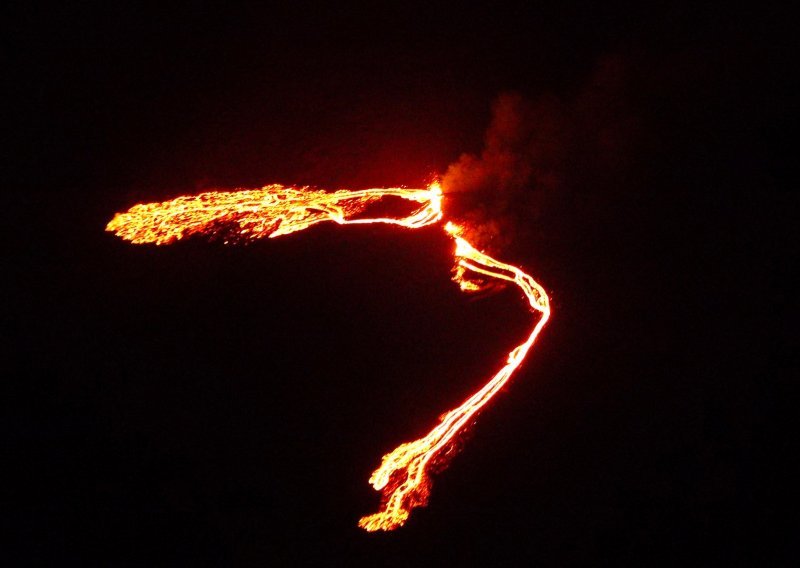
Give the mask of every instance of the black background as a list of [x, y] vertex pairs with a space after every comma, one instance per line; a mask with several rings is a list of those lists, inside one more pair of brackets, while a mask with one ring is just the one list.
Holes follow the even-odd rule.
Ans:
[[[6, 87], [6, 203], [11, 291], [5, 319], [13, 356], [8, 362], [4, 469], [16, 474], [4, 488], [10, 565], [431, 565], [760, 564], [775, 556], [785, 562], [788, 533], [777, 524], [778, 481], [765, 459], [777, 395], [772, 385], [786, 370], [789, 342], [780, 336], [790, 298], [779, 285], [791, 271], [788, 193], [781, 191], [788, 126], [788, 14], [767, 5], [721, 11], [689, 3], [521, 5], [357, 7], [342, 4], [221, 7], [208, 2], [162, 5], [111, 2], [103, 5], [15, 6], [5, 17], [12, 53]], [[449, 468], [435, 478], [431, 503], [394, 534], [363, 534], [355, 521], [376, 509], [380, 497], [365, 483], [383, 453], [431, 428], [440, 412], [453, 406], [484, 380], [528, 329], [531, 321], [514, 289], [472, 301], [448, 281], [452, 246], [437, 227], [405, 232], [389, 227], [317, 227], [302, 234], [236, 247], [195, 239], [168, 247], [133, 247], [103, 232], [112, 214], [135, 204], [213, 188], [249, 187], [275, 182], [333, 188], [423, 184], [465, 152], [480, 152], [494, 97], [513, 90], [529, 100], [573, 100], [609, 60], [624, 71], [624, 113], [636, 125], [617, 180], [594, 184], [576, 156], [574, 185], [537, 226], [525, 227], [501, 257], [524, 266], [551, 293], [554, 317], [514, 381], [482, 415]]]

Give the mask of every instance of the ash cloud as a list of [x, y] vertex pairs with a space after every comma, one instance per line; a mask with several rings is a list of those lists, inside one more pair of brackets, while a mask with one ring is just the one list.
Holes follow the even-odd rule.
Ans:
[[518, 93], [503, 93], [492, 104], [492, 118], [484, 139], [484, 147], [480, 155], [464, 154], [448, 168], [441, 181], [448, 198], [446, 205], [450, 213], [467, 225], [472, 239], [485, 249], [497, 251], [527, 237], [557, 237], [555, 227], [576, 221], [587, 207], [608, 207], [628, 171], [636, 132], [636, 122], [629, 103], [627, 66], [619, 58], [607, 58], [599, 62], [586, 84], [572, 96], [560, 97], [550, 94], [530, 99]]

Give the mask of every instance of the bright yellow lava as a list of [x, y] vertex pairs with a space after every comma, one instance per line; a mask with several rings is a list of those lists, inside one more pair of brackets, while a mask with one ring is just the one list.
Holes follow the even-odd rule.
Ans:
[[[419, 228], [439, 221], [442, 216], [441, 202], [442, 196], [439, 186], [434, 184], [427, 190], [395, 188], [327, 192], [302, 188], [292, 188], [274, 184], [258, 189], [227, 192], [213, 191], [191, 196], [184, 196], [165, 202], [135, 205], [124, 213], [117, 213], [105, 229], [135, 244], [150, 243], [167, 244], [195, 234], [208, 234], [222, 224], [237, 226], [235, 233], [246, 238], [276, 237], [300, 231], [323, 221], [333, 221], [340, 224], [388, 223], [410, 228]], [[419, 203], [420, 207], [408, 216], [399, 218], [353, 218], [371, 205], [388, 196], [393, 196]]]
[[[414, 229], [439, 222], [442, 218], [442, 191], [437, 183], [425, 189], [383, 188], [354, 191], [344, 190], [331, 192], [271, 185], [259, 189], [228, 192], [211, 191], [194, 196], [184, 196], [166, 202], [135, 205], [126, 212], [116, 214], [105, 229], [133, 243], [167, 244], [194, 234], [212, 234], [222, 225], [244, 238], [276, 237], [300, 231], [322, 221], [333, 221], [340, 224], [388, 223]], [[550, 316], [548, 297], [543, 288], [518, 267], [503, 263], [477, 250], [462, 237], [462, 228], [448, 221], [443, 228], [455, 241], [453, 278], [465, 292], [479, 290], [480, 286], [469, 278], [470, 273], [514, 283], [522, 290], [532, 309], [541, 314], [527, 339], [509, 353], [505, 365], [479, 390], [457, 407], [443, 414], [438, 425], [422, 438], [402, 444], [383, 457], [380, 467], [372, 473], [369, 482], [382, 496], [382, 505], [377, 513], [361, 518], [358, 525], [368, 531], [392, 530], [404, 524], [413, 508], [427, 503], [431, 485], [430, 473], [433, 463], [440, 467], [445, 462], [456, 436], [507, 382], [526, 356]], [[408, 216], [363, 218], [356, 216], [388, 195], [415, 202], [417, 206]]]

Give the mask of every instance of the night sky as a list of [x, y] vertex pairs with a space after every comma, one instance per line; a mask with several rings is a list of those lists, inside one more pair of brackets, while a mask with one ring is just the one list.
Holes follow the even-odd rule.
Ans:
[[[4, 18], [12, 51], [6, 76], [4, 196], [8, 235], [5, 326], [12, 357], [5, 359], [4, 470], [13, 476], [4, 486], [4, 565], [35, 566], [361, 566], [787, 565], [789, 528], [777, 523], [782, 490], [766, 448], [790, 449], [772, 424], [782, 377], [789, 376], [788, 293], [783, 285], [796, 262], [786, 219], [795, 199], [783, 187], [789, 138], [789, 16], [765, 5], [721, 11], [689, 3], [606, 3], [590, 8], [568, 3], [434, 7], [428, 4], [358, 8], [341, 3], [285, 6], [114, 3], [15, 7]], [[212, 189], [283, 183], [327, 188], [420, 187], [458, 161], [480, 160], [505, 99], [516, 101], [509, 163], [470, 191], [446, 197], [445, 213], [487, 227], [482, 244], [503, 260], [523, 266], [551, 295], [553, 317], [516, 377], [460, 441], [461, 451], [434, 481], [431, 501], [394, 534], [365, 534], [355, 522], [380, 504], [367, 479], [385, 452], [424, 433], [492, 374], [533, 325], [521, 294], [512, 287], [472, 299], [449, 280], [453, 245], [437, 226], [419, 230], [321, 225], [299, 234], [237, 246], [197, 237], [166, 247], [133, 246], [103, 231], [113, 214], [134, 205]]]

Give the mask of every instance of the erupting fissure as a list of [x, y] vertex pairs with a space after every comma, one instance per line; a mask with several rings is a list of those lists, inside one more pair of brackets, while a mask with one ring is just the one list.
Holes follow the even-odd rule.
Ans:
[[[229, 192], [212, 191], [159, 203], [139, 204], [122, 213], [116, 214], [105, 229], [132, 243], [167, 244], [195, 234], [212, 234], [224, 227], [240, 238], [276, 237], [300, 231], [322, 221], [333, 221], [340, 224], [388, 223], [414, 229], [437, 223], [442, 219], [442, 192], [437, 182], [425, 189], [383, 188], [353, 191], [345, 190], [332, 192], [272, 185], [258, 189]], [[480, 285], [469, 278], [470, 274], [512, 282], [521, 289], [532, 309], [540, 314], [529, 336], [509, 353], [505, 364], [484, 386], [457, 407], [443, 414], [438, 425], [422, 438], [402, 444], [386, 455], [369, 480], [374, 489], [382, 493], [382, 504], [378, 512], [360, 519], [358, 525], [368, 531], [392, 530], [404, 524], [412, 508], [426, 504], [431, 486], [430, 474], [433, 464], [440, 466], [446, 459], [458, 433], [464, 430], [475, 416], [507, 382], [531, 348], [550, 315], [548, 295], [534, 279], [517, 267], [503, 263], [475, 249], [462, 235], [463, 228], [448, 221], [443, 228], [455, 242], [453, 278], [465, 292], [479, 290]], [[406, 216], [390, 217], [358, 217], [371, 205], [390, 195], [418, 204], [415, 210]]]

